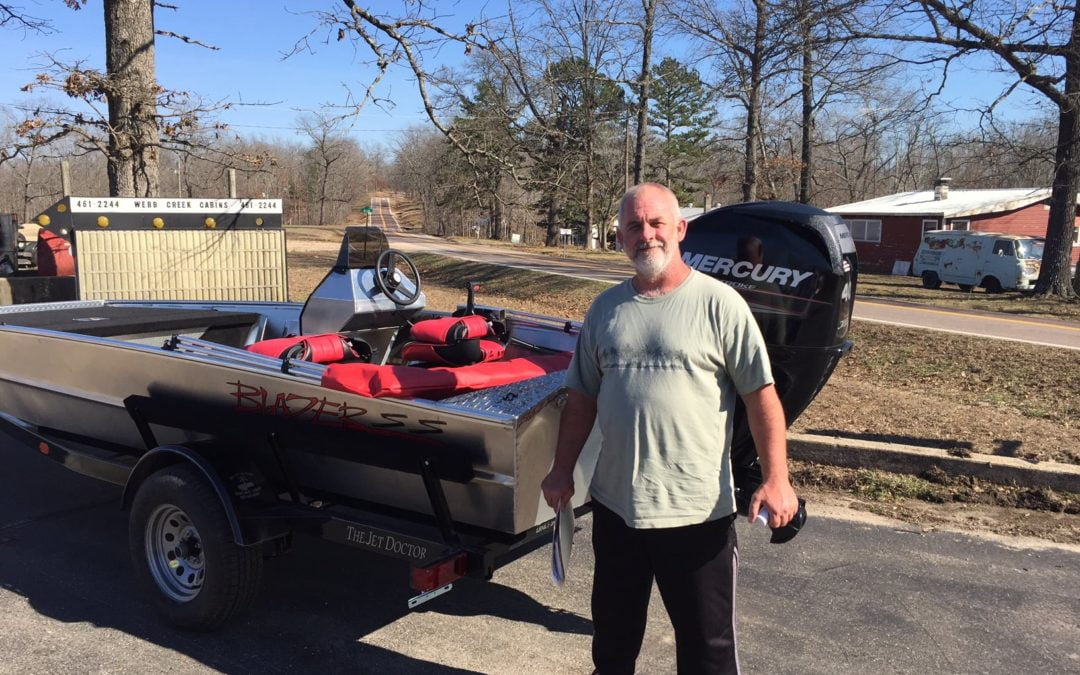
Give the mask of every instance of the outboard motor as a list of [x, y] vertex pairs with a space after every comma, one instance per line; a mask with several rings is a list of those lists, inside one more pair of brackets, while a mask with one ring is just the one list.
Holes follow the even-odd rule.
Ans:
[[0, 213], [0, 276], [7, 276], [14, 275], [18, 268], [18, 226], [12, 214]]
[[[746, 299], [765, 337], [776, 384], [789, 427], [825, 385], [842, 355], [852, 347], [848, 337], [857, 281], [857, 255], [847, 224], [838, 216], [803, 204], [780, 202], [752, 202], [714, 209], [691, 221], [681, 248], [685, 263], [734, 287]], [[745, 513], [750, 495], [761, 481], [756, 452], [741, 401], [737, 404], [732, 445], [732, 459], [740, 511]]]

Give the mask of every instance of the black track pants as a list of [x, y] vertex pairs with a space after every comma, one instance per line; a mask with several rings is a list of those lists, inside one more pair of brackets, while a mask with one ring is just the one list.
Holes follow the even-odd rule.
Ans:
[[594, 501], [593, 545], [596, 565], [592, 597], [594, 632], [592, 651], [597, 673], [604, 675], [633, 673], [644, 633], [652, 584], [654, 577], [675, 631], [678, 671], [681, 675], [703, 673], [715, 674], [738, 673], [734, 617], [737, 550], [734, 515], [702, 524], [675, 528], [634, 529], [627, 526], [620, 516]]

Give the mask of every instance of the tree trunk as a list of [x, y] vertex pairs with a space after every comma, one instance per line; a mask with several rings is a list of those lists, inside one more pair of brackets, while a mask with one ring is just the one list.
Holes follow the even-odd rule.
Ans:
[[762, 53], [764, 44], [767, 18], [767, 5], [765, 0], [755, 0], [756, 21], [751, 62], [750, 84], [747, 105], [744, 179], [742, 187], [742, 196], [744, 203], [756, 199], [757, 186], [756, 153], [760, 131], [761, 90], [762, 86]]
[[321, 226], [325, 224], [325, 206], [327, 199], [327, 188], [328, 178], [330, 171], [330, 167], [328, 164], [324, 166], [320, 183], [319, 196], [319, 208], [318, 225]]
[[1072, 245], [1074, 234], [1077, 196], [1080, 189], [1080, 15], [1074, 7], [1071, 38], [1065, 56], [1065, 74], [1064, 99], [1059, 107], [1059, 121], [1057, 145], [1055, 152], [1055, 167], [1045, 248], [1040, 273], [1035, 289], [1035, 294], [1065, 297], [1075, 297], [1078, 291], [1070, 284], [1069, 273]]
[[671, 179], [672, 157], [671, 146], [672, 148], [672, 138], [674, 133], [674, 129], [670, 122], [664, 126], [664, 134], [665, 148], [663, 169], [664, 167], [665, 184], [671, 189]]
[[157, 196], [158, 191], [159, 135], [156, 105], [157, 84], [155, 72], [153, 4], [152, 0], [104, 0], [106, 52], [106, 66], [109, 77], [108, 92], [109, 131], [108, 170], [110, 196], [143, 197]]
[[593, 236], [594, 220], [593, 205], [595, 190], [593, 172], [593, 160], [592, 143], [588, 143], [588, 153], [585, 170], [586, 177], [585, 210], [585, 236], [584, 249], [591, 250], [597, 247], [596, 239]]
[[550, 196], [550, 201], [548, 202], [547, 229], [545, 240], [545, 246], [557, 246], [559, 242], [559, 236], [560, 224], [558, 221], [560, 209], [559, 203], [559, 199], [557, 191], [553, 190]]
[[650, 84], [651, 48], [652, 48], [656, 0], [642, 0], [644, 13], [642, 56], [642, 63], [640, 79], [633, 175], [633, 184], [641, 183], [643, 171], [645, 138], [648, 122], [647, 116]]
[[1046, 240], [1040, 275], [1035, 288], [1035, 294], [1068, 297], [1077, 295], [1069, 280], [1072, 243], [1074, 233], [1077, 195], [1080, 190], [1080, 170], [1077, 151], [1080, 147], [1080, 116], [1076, 107], [1076, 94], [1068, 96], [1072, 109], [1062, 109], [1059, 114], [1058, 144], [1055, 153], [1055, 171], [1052, 188]]
[[807, 2], [803, 0], [800, 4], [800, 21], [802, 54], [801, 83], [802, 110], [801, 139], [801, 158], [799, 173], [798, 201], [804, 204], [810, 204], [812, 196], [811, 179], [813, 168], [813, 154], [812, 143], [814, 120], [813, 89], [813, 53], [811, 35], [812, 30]]
[[33, 217], [31, 210], [31, 204], [33, 197], [31, 194], [31, 189], [33, 184], [32, 175], [37, 146], [31, 145], [29, 150], [29, 154], [26, 159], [26, 173], [24, 177], [22, 188], [22, 214], [23, 222], [30, 222]]

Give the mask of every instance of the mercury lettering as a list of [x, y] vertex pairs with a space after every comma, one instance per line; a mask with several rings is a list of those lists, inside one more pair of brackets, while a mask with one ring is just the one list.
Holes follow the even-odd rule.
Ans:
[[740, 279], [748, 278], [755, 281], [794, 288], [813, 275], [813, 272], [805, 272], [782, 266], [755, 264], [748, 261], [736, 261], [732, 259], [690, 252], [683, 252], [683, 261], [689, 266], [702, 272]]

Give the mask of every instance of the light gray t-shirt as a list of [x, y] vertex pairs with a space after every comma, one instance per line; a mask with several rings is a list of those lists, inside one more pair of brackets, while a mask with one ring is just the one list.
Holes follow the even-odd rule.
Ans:
[[747, 304], [737, 292], [724, 283], [693, 270], [678, 288], [663, 296], [651, 298], [639, 295], [629, 280], [602, 292], [594, 301], [585, 318], [565, 385], [597, 399], [602, 445], [590, 489], [593, 498], [622, 517], [631, 528], [673, 527], [696, 524], [730, 515], [735, 509], [730, 453], [735, 395], [752, 392], [773, 381], [765, 344]]

